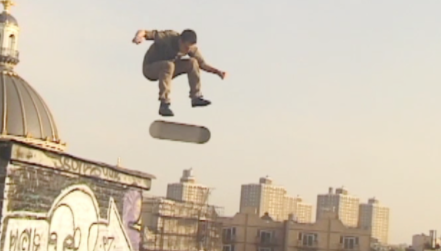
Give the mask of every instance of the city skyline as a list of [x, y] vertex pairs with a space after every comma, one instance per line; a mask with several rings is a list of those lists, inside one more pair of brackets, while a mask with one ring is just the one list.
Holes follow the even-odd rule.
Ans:
[[[414, 232], [433, 228], [433, 223], [441, 220], [437, 207], [427, 207], [427, 198], [421, 195], [429, 183], [436, 190], [440, 164], [441, 120], [437, 114], [441, 111], [438, 67], [440, 60], [438, 24], [441, 18], [436, 11], [441, 8], [440, 1], [341, 2], [279, 1], [275, 3], [255, 2], [252, 7], [244, 3], [223, 2], [217, 4], [199, 3], [193, 6], [194, 15], [171, 8], [169, 3], [98, 1], [61, 2], [52, 0], [20, 2], [11, 11], [20, 23], [19, 53], [21, 62], [15, 70], [38, 90], [50, 107], [59, 128], [61, 141], [68, 143], [66, 152], [114, 164], [120, 156], [122, 166], [156, 174], [152, 193], [164, 194], [168, 183], [176, 180], [176, 170], [192, 165], [199, 170], [197, 177], [216, 188], [210, 202], [234, 209], [241, 195], [235, 193], [241, 184], [267, 173], [290, 191], [300, 191], [305, 201], [314, 201], [315, 195], [330, 185], [350, 187], [361, 198], [379, 197], [395, 210], [391, 218], [391, 243], [406, 242]], [[203, 146], [162, 142], [151, 139], [147, 129], [151, 121], [157, 118], [157, 85], [144, 80], [140, 71], [142, 57], [148, 45], [134, 46], [130, 41], [137, 29], [181, 29], [193, 27], [200, 36], [201, 49], [208, 60], [226, 69], [231, 75], [223, 82], [206, 74], [202, 74], [204, 94], [215, 102], [211, 108], [197, 111], [189, 107], [187, 96], [188, 88], [185, 77], [174, 80], [172, 93], [178, 121], [205, 125], [213, 132], [212, 140]], [[420, 215], [420, 221], [408, 223], [408, 215]], [[165, 18], [158, 10], [169, 9], [171, 18]], [[415, 200], [410, 201], [399, 195], [404, 191]], [[265, 63], [255, 59], [265, 54]], [[116, 18], [127, 14], [130, 18]], [[408, 187], [418, 181], [418, 186]]]
[[[341, 187], [335, 189], [332, 187], [328, 187], [328, 193], [318, 193], [315, 206], [315, 217], [312, 219], [314, 205], [303, 201], [299, 196], [295, 197], [290, 196], [285, 187], [277, 185], [277, 183], [267, 175], [259, 178], [258, 183], [247, 183], [241, 185], [239, 207], [235, 213], [231, 215], [221, 215], [222, 217], [233, 218], [238, 214], [247, 214], [253, 211], [259, 217], [270, 217], [275, 221], [282, 222], [291, 219], [298, 223], [312, 223], [320, 221], [323, 218], [329, 217], [329, 212], [335, 213], [337, 217], [345, 227], [352, 228], [368, 229], [373, 239], [384, 245], [389, 245], [395, 243], [389, 243], [389, 238], [391, 230], [389, 218], [390, 216], [390, 208], [380, 203], [378, 199], [374, 197], [367, 199], [367, 202], [363, 202], [360, 198], [350, 193], [348, 189]], [[193, 168], [182, 170], [182, 175], [179, 182], [176, 182], [167, 184], [167, 199], [198, 204], [208, 204], [210, 193], [206, 193], [208, 186], [202, 183], [196, 182], [196, 177], [193, 173]], [[221, 203], [218, 207], [225, 208]]]

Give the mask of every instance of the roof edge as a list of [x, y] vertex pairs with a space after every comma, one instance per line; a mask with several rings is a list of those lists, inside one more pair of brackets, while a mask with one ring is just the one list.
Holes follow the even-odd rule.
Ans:
[[46, 153], [48, 153], [52, 155], [57, 155], [69, 158], [87, 163], [111, 169], [120, 173], [131, 175], [141, 178], [146, 179], [157, 179], [154, 175], [144, 172], [128, 169], [120, 167], [113, 165], [107, 164], [103, 162], [94, 161], [79, 157], [78, 157], [74, 155], [63, 152], [55, 151], [50, 149], [44, 148], [23, 142], [18, 140], [12, 139], [0, 139], [0, 141], [8, 141], [12, 143], [13, 144], [29, 148]]

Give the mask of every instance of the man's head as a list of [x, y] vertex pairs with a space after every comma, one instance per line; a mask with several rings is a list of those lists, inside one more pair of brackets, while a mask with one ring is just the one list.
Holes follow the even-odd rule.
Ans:
[[197, 42], [197, 36], [194, 30], [186, 29], [180, 34], [179, 43], [179, 49], [181, 53], [183, 53], [187, 54], [193, 45], [194, 46]]

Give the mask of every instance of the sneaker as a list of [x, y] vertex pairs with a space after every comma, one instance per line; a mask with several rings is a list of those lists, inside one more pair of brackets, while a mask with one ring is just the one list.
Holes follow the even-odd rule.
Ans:
[[174, 114], [172, 110], [170, 108], [170, 103], [165, 103], [161, 102], [159, 110], [159, 115], [167, 117], [171, 117], [175, 115]]
[[211, 101], [204, 99], [201, 97], [196, 97], [198, 98], [193, 98], [192, 101], [192, 107], [203, 107], [207, 106], [211, 104]]

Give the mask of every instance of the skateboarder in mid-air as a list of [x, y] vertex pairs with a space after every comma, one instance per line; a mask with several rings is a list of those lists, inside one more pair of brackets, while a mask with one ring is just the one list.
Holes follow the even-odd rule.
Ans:
[[[197, 41], [197, 34], [192, 30], [185, 30], [181, 33], [170, 30], [158, 31], [160, 30], [139, 30], [133, 39], [133, 43], [139, 44], [144, 40], [150, 40], [154, 41], [144, 56], [143, 67], [143, 73], [146, 78], [151, 81], [159, 81], [159, 98], [160, 102], [159, 114], [162, 116], [175, 116], [170, 107], [170, 101], [169, 97], [172, 79], [182, 74], [187, 74], [190, 87], [190, 95], [192, 107], [203, 107], [212, 104], [209, 100], [204, 99], [201, 93], [200, 73], [200, 69], [217, 75], [224, 80], [226, 73], [215, 68], [207, 64], [201, 54], [196, 45]], [[188, 55], [188, 60], [181, 57]]]

